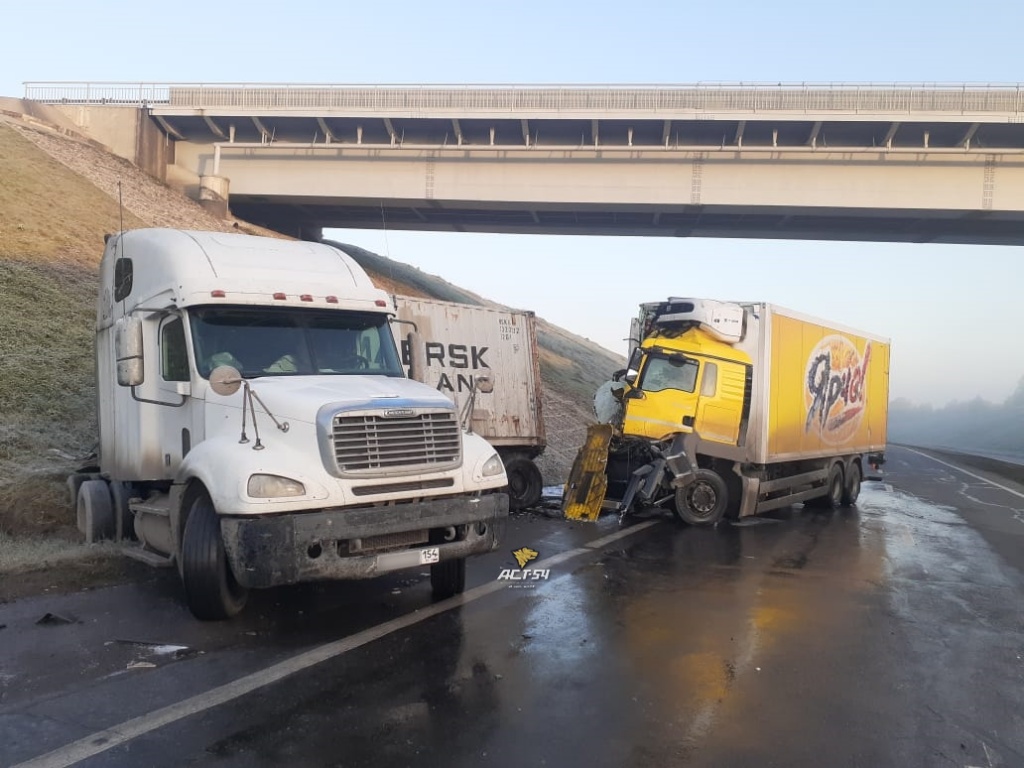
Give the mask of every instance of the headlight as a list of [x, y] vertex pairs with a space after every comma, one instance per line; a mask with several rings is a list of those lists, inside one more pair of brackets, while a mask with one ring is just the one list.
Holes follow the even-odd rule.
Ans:
[[500, 458], [497, 454], [494, 454], [484, 463], [481, 472], [484, 477], [488, 477], [498, 475], [502, 473], [504, 469], [503, 464]]
[[300, 482], [286, 477], [267, 474], [254, 474], [248, 479], [247, 490], [248, 495], [253, 498], [273, 498], [302, 496], [306, 494], [305, 486]]

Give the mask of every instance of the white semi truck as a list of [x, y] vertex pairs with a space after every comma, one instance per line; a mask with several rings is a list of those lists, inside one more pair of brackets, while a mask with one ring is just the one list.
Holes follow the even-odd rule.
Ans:
[[[454, 401], [427, 384], [406, 377], [392, 330], [394, 304], [350, 257], [328, 245], [220, 233], [141, 228], [108, 237], [101, 265], [96, 337], [99, 444], [98, 465], [70, 477], [80, 528], [88, 539], [116, 538], [128, 554], [155, 565], [177, 565], [189, 607], [199, 619], [225, 619], [243, 609], [249, 589], [319, 580], [367, 578], [395, 570], [429, 566], [434, 597], [448, 597], [464, 590], [466, 557], [494, 550], [500, 526], [508, 514], [507, 477], [499, 455], [482, 437], [464, 430]], [[417, 351], [423, 344], [414, 332], [408, 347]], [[422, 375], [425, 362], [414, 358], [413, 371]]]
[[[424, 345], [425, 381], [454, 400], [461, 412], [471, 407], [473, 412], [468, 415], [470, 429], [488, 440], [501, 455], [508, 478], [510, 509], [519, 510], [536, 505], [541, 498], [543, 487], [542, 474], [534, 461], [545, 449], [546, 443], [541, 404], [541, 384], [535, 314], [529, 311], [449, 302], [399, 295], [394, 297], [398, 318], [415, 324]], [[475, 380], [482, 374], [492, 378], [493, 392], [484, 394], [475, 391]], [[407, 343], [403, 343], [403, 357], [410, 355]]]

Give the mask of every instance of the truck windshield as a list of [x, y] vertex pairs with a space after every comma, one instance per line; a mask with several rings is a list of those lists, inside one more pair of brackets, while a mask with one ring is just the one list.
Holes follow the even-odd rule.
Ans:
[[680, 356], [665, 356], [652, 354], [648, 356], [647, 360], [640, 377], [639, 388], [647, 392], [657, 392], [670, 389], [691, 393], [695, 391], [698, 369], [698, 361]]
[[396, 351], [387, 316], [382, 314], [308, 309], [252, 307], [199, 307], [190, 310], [191, 329], [197, 369], [204, 379], [219, 365], [232, 365], [246, 377], [289, 375], [326, 375], [367, 374], [399, 377], [404, 375]]

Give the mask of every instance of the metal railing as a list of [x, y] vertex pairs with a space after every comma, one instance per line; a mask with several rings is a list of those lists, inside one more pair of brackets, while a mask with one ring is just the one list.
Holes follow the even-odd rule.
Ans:
[[239, 109], [254, 111], [348, 110], [414, 113], [440, 112], [447, 113], [606, 113], [757, 112], [914, 114], [919, 113], [971, 114], [995, 113], [1016, 115], [1023, 112], [1021, 84], [781, 83], [701, 83], [685, 85], [347, 85], [317, 84], [46, 82], [26, 82], [24, 98], [45, 103], [124, 106]]

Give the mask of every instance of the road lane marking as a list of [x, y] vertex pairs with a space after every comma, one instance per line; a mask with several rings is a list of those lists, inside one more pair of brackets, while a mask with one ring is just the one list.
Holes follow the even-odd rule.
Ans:
[[[492, 581], [462, 594], [362, 631], [343, 639], [322, 645], [228, 683], [90, 735], [45, 754], [15, 765], [11, 768], [65, 768], [185, 718], [231, 701], [321, 663], [430, 618], [479, 599], [508, 586], [504, 581]], [[658, 521], [644, 522], [595, 540], [581, 547], [557, 554], [535, 564], [534, 568], [548, 568], [584, 554], [590, 554], [606, 545], [654, 526]]]
[[942, 460], [912, 448], [904, 448], [906, 449], [944, 465], [988, 484], [1001, 489], [1021, 498], [1024, 498], [1024, 493], [1018, 491], [1008, 487], [977, 474], [964, 469], [951, 463]]

